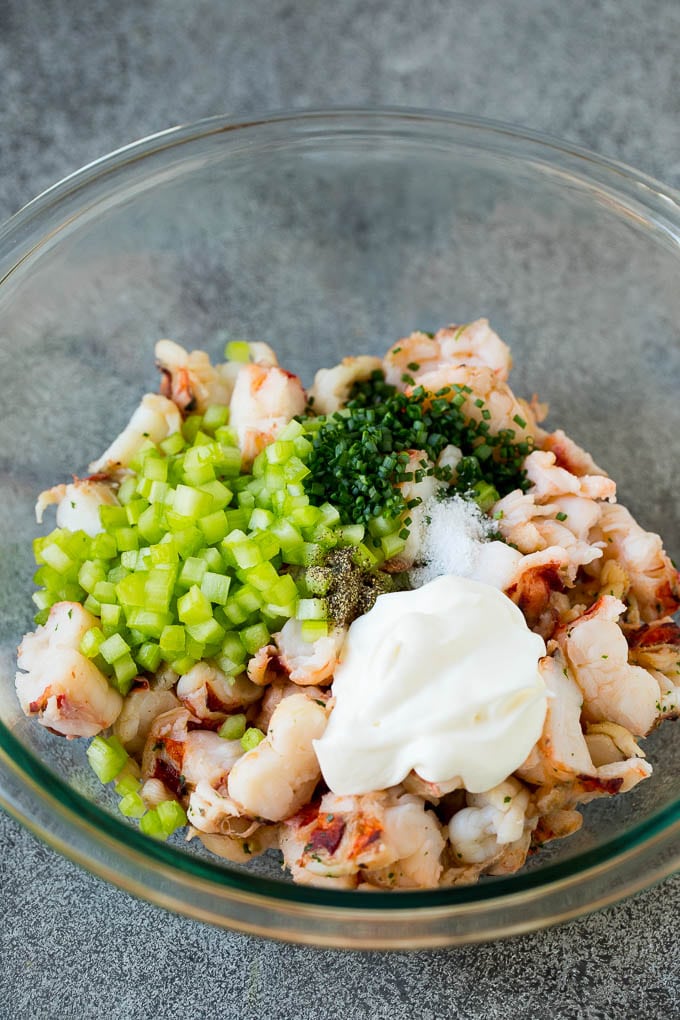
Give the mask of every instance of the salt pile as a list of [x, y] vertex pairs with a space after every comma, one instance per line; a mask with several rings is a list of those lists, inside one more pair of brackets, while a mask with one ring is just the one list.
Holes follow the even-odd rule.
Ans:
[[502, 589], [507, 587], [521, 557], [517, 551], [501, 542], [490, 540], [496, 529], [493, 520], [486, 517], [474, 502], [456, 495], [443, 500], [433, 497], [427, 500], [417, 508], [419, 520], [420, 536], [418, 564], [409, 571], [410, 582], [417, 588], [444, 574], [450, 574], [484, 582]]

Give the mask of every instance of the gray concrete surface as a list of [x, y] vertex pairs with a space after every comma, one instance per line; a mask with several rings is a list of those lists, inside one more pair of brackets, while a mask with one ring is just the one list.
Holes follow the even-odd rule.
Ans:
[[[273, 0], [160, 0], [76, 3], [72, 0], [4, 0], [0, 4], [0, 220], [62, 175], [111, 149], [154, 130], [219, 112], [244, 113], [288, 106], [379, 103], [439, 107], [509, 120], [562, 135], [680, 185], [680, 130], [677, 50], [680, 6], [671, 0], [536, 0], [464, 2], [387, 0], [322, 3]], [[676, 942], [680, 879], [673, 879], [618, 906], [557, 929], [489, 945], [414, 955], [345, 954], [285, 946], [219, 931], [169, 915], [107, 886], [46, 849], [6, 816], [0, 814], [0, 1018], [236, 1018], [437, 1020], [443, 1018], [526, 1020], [547, 1012], [555, 1018], [668, 1018], [680, 1015], [680, 978]]]

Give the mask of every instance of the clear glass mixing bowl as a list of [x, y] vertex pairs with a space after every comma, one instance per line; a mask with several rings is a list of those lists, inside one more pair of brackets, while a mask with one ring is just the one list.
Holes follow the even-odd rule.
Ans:
[[37, 198], [0, 230], [0, 377], [2, 381], [0, 481], [0, 802], [51, 846], [107, 879], [161, 905], [210, 922], [296, 941], [355, 947], [420, 947], [479, 940], [546, 925], [608, 903], [669, 874], [680, 859], [680, 740], [673, 724], [665, 724], [644, 743], [655, 775], [629, 795], [587, 806], [583, 831], [535, 856], [524, 873], [453, 890], [368, 894], [301, 888], [284, 879], [276, 861], [258, 860], [250, 869], [228, 864], [177, 841], [166, 846], [146, 838], [122, 819], [86, 766], [83, 742], [61, 740], [21, 716], [13, 688], [15, 645], [31, 623], [33, 507], [36, 493], [82, 469], [123, 425], [144, 390], [156, 388], [152, 344], [164, 335], [220, 356], [226, 338], [260, 338], [273, 344], [283, 363], [310, 381], [315, 370], [350, 353], [382, 352], [395, 337], [486, 314], [514, 351], [514, 389], [550, 401], [552, 426], [562, 426], [618, 479], [620, 497], [648, 528], [662, 532], [671, 555], [680, 560], [680, 505], [676, 472], [680, 451], [680, 196], [642, 175], [573, 147], [496, 123], [409, 111], [336, 111], [272, 116], [246, 122], [216, 118], [154, 136], [94, 163]]

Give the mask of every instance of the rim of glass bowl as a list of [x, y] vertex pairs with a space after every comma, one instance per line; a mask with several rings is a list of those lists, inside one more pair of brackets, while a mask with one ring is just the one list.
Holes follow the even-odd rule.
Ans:
[[[199, 858], [146, 837], [129, 824], [104, 811], [60, 779], [20, 743], [0, 719], [0, 804], [37, 836], [80, 865], [136, 895], [187, 916], [253, 933], [314, 944], [359, 948], [409, 948], [479, 941], [549, 925], [606, 905], [666, 877], [680, 866], [680, 799], [602, 845], [536, 871], [499, 878], [480, 885], [438, 890], [363, 893], [315, 888], [280, 882]], [[275, 144], [287, 146], [343, 136], [403, 138], [446, 147], [466, 147], [527, 163], [591, 193], [593, 197], [656, 233], [658, 242], [680, 253], [680, 193], [627, 166], [543, 134], [491, 120], [425, 110], [386, 107], [373, 109], [349, 108], [282, 112], [243, 119], [219, 116], [159, 132], [94, 161], [43, 192], [0, 227], [0, 286], [19, 265], [88, 208], [88, 188], [126, 167], [163, 152], [220, 134], [229, 134], [233, 152]], [[84, 201], [66, 220], [37, 238], [31, 236], [56, 207], [75, 197]]]

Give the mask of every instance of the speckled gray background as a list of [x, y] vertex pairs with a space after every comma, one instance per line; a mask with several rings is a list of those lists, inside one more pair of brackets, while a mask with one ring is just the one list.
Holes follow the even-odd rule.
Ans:
[[[241, 113], [288, 106], [379, 103], [437, 107], [509, 120], [558, 134], [635, 165], [676, 186], [680, 184], [680, 73], [677, 59], [680, 7], [674, 0], [479, 0], [475, 2], [383, 0], [327, 3], [273, 0], [159, 0], [77, 3], [73, 0], [0, 0], [0, 220], [44, 187], [87, 161], [148, 132], [215, 113]], [[674, 879], [619, 906], [554, 930], [478, 947], [413, 955], [345, 954], [284, 946], [217, 931], [167, 914], [106, 886], [43, 847], [6, 816], [0, 814], [0, 1019], [29, 1018], [249, 1018], [401, 1020], [447, 1018], [526, 1020], [547, 1013], [556, 1018], [668, 1018], [680, 1015], [680, 973], [676, 948], [680, 879]]]

